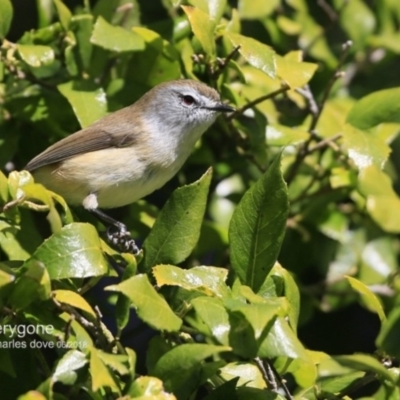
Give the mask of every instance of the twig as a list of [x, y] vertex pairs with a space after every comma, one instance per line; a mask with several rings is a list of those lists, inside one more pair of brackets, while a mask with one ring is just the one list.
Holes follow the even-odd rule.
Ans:
[[266, 367], [265, 364], [264, 366], [263, 360], [258, 357], [257, 356], [254, 360], [257, 366], [260, 370], [265, 381], [271, 388], [272, 391], [277, 392], [278, 392], [278, 386], [273, 372], [268, 362]]
[[275, 376], [278, 380], [280, 384], [281, 387], [285, 393], [286, 394], [286, 398], [290, 400], [293, 400], [293, 397], [290, 392], [288, 388], [284, 379], [283, 379], [275, 368], [273, 364], [267, 361], [267, 363], [270, 368]]
[[295, 89], [296, 92], [300, 94], [307, 100], [309, 107], [310, 113], [314, 116], [318, 115], [319, 111], [319, 107], [315, 99], [313, 94], [310, 89], [309, 85], [308, 84], [303, 87], [304, 88], [299, 88]]
[[232, 60], [235, 55], [236, 55], [240, 48], [240, 45], [234, 48], [224, 59], [218, 58], [217, 57], [218, 67], [215, 71], [211, 70], [211, 75], [214, 80], [216, 80], [222, 73], [228, 64], [230, 60]]
[[287, 91], [291, 88], [290, 87], [287, 83], [283, 83], [281, 87], [277, 90], [260, 97], [249, 102], [242, 107], [238, 109], [226, 118], [229, 120], [231, 120], [243, 114], [246, 110], [251, 108], [264, 101], [272, 98], [277, 96], [278, 95]]
[[342, 137], [342, 134], [337, 134], [329, 138], [327, 138], [321, 141], [312, 147], [308, 150], [310, 154], [315, 151], [328, 146], [333, 148], [334, 150], [338, 151], [339, 149], [337, 145], [334, 142]]

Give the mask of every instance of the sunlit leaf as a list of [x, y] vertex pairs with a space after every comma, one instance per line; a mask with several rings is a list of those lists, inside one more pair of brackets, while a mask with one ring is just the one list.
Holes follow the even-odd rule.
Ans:
[[121, 27], [111, 25], [103, 18], [99, 16], [94, 26], [93, 32], [90, 40], [92, 43], [105, 49], [117, 52], [136, 51], [143, 50], [145, 47], [145, 43], [141, 36], [134, 32]]
[[205, 53], [211, 56], [215, 54], [215, 49], [214, 32], [216, 25], [214, 21], [210, 17], [208, 14], [197, 8], [189, 6], [181, 6], [188, 18], [193, 32], [199, 41]]
[[272, 78], [275, 78], [276, 74], [276, 67], [275, 52], [268, 46], [254, 39], [238, 34], [230, 32], [227, 32], [226, 35], [231, 42], [234, 47], [240, 46], [239, 53], [245, 58], [248, 63], [264, 72]]
[[138, 316], [145, 322], [155, 329], [171, 332], [179, 330], [182, 322], [180, 318], [175, 315], [164, 298], [159, 295], [149, 281], [147, 276], [143, 274], [132, 277], [118, 284], [107, 287], [106, 290], [121, 292], [131, 300], [132, 304], [136, 309]]
[[98, 86], [87, 81], [81, 81], [71, 81], [58, 85], [58, 89], [64, 97], [66, 97], [71, 105], [78, 120], [83, 129], [107, 114], [107, 99], [104, 90]]

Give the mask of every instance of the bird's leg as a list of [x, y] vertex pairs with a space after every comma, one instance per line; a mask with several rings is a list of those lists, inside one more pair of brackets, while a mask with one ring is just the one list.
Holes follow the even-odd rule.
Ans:
[[111, 245], [112, 245], [122, 252], [129, 252], [137, 255], [140, 251], [134, 240], [131, 237], [130, 233], [127, 228], [124, 224], [116, 220], [97, 208], [87, 209], [103, 222], [109, 225], [106, 232], [107, 239]]

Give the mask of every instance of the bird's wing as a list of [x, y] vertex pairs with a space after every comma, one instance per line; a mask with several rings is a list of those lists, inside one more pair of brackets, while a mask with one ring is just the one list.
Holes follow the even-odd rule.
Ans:
[[[135, 132], [130, 132], [132, 128], [128, 126], [123, 126], [117, 130], [116, 126], [117, 121], [107, 121], [115, 123], [106, 124], [109, 128], [104, 129], [104, 122], [100, 125], [100, 121], [65, 138], [54, 144], [33, 159], [26, 165], [25, 170], [32, 171], [44, 166], [63, 161], [74, 156], [90, 152], [116, 147], [123, 147], [131, 145], [137, 141], [138, 129], [133, 129]], [[113, 117], [115, 118], [113, 114], [108, 117]], [[112, 119], [107, 117], [107, 119]]]

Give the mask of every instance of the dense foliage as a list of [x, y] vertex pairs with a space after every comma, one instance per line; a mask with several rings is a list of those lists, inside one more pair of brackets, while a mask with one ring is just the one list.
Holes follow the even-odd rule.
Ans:
[[[399, 308], [400, 281], [397, 270], [400, 248], [399, 152], [400, 108], [400, 2], [396, 0], [238, 0], [168, 0], [147, 2], [135, 0], [24, 1], [35, 9], [33, 16], [9, 0], [0, 0], [0, 182], [0, 382], [3, 399], [290, 399], [365, 398], [399, 400], [400, 313]], [[55, 141], [134, 101], [158, 83], [183, 77], [200, 80], [216, 88], [237, 111], [219, 119], [202, 139], [178, 176], [153, 195], [113, 214], [125, 222], [143, 249], [138, 257], [111, 249], [102, 238], [104, 227], [80, 209], [70, 210], [64, 199], [40, 185], [22, 168], [30, 159]], [[23, 19], [34, 19], [34, 28], [17, 33]], [[325, 319], [329, 314], [340, 316], [335, 320]], [[319, 317], [326, 325], [317, 329]]]

